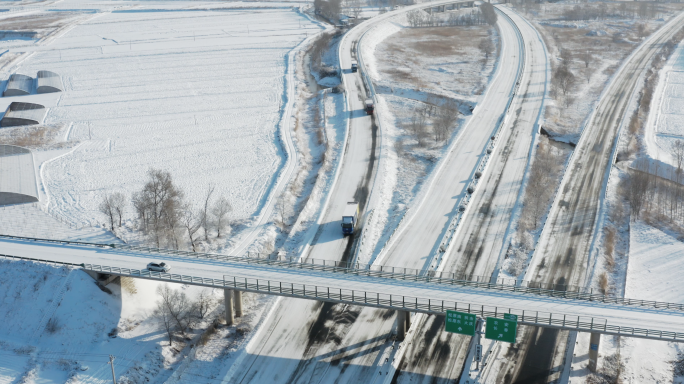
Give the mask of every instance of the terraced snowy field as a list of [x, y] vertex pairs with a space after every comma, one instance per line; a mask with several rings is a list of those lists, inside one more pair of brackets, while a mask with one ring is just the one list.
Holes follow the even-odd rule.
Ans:
[[248, 220], [258, 212], [286, 159], [280, 140], [278, 127], [286, 97], [284, 92], [287, 53], [319, 28], [294, 8], [254, 10], [131, 10], [96, 14], [37, 51], [21, 65], [22, 74], [46, 68], [62, 75], [65, 91], [56, 106], [48, 111], [45, 124], [72, 124], [66, 133], [68, 140], [80, 143], [72, 152], [48, 163], [43, 170], [43, 181], [50, 197], [50, 212], [72, 218], [79, 224], [93, 224], [100, 216], [97, 207], [105, 191], [120, 191], [129, 195], [142, 187], [149, 168], [168, 170], [191, 202], [198, 205], [208, 185], [216, 185], [215, 196], [227, 196], [233, 207], [233, 220]]

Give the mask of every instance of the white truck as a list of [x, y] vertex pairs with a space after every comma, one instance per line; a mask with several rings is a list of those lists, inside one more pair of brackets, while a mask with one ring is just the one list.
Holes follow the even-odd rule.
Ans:
[[344, 212], [342, 218], [342, 223], [341, 223], [343, 235], [351, 235], [354, 231], [358, 221], [359, 209], [359, 204], [355, 202], [348, 202], [345, 207]]

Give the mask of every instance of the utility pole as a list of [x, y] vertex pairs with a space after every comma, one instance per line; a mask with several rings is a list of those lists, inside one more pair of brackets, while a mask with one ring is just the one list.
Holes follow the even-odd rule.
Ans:
[[113, 383], [116, 384], [116, 382], [114, 366], [113, 362], [115, 358], [113, 355], [109, 355], [110, 360], [108, 364], [112, 365], [111, 366], [112, 373]]

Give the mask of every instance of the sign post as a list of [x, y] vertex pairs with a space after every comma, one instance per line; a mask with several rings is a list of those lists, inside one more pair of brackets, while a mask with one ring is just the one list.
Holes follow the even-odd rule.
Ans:
[[472, 314], [459, 312], [450, 310], [447, 310], [445, 325], [445, 331], [453, 333], [463, 334], [465, 335], [474, 336], [475, 334], [477, 319], [476, 315]]
[[517, 321], [512, 320], [487, 317], [486, 322], [485, 338], [503, 342], [515, 343], [517, 334]]

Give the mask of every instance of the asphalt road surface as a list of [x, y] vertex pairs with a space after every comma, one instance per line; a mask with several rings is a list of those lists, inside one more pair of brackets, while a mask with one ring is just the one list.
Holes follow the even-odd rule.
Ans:
[[[684, 13], [676, 17], [650, 36], [647, 41], [635, 50], [612, 80], [598, 103], [594, 115], [585, 128], [568, 166], [561, 185], [561, 189], [554, 202], [525, 279], [551, 284], [584, 286], [590, 270], [590, 247], [595, 234], [600, 205], [612, 162], [613, 148], [618, 136], [619, 127], [625, 116], [630, 100], [642, 82], [642, 75], [649, 66], [651, 60], [663, 45], [684, 24]], [[507, 357], [508, 366], [501, 370], [497, 382], [530, 383], [547, 383], [557, 379], [562, 372], [552, 368], [563, 365], [568, 333], [531, 327], [525, 327], [518, 337], [519, 342], [511, 355]]]

